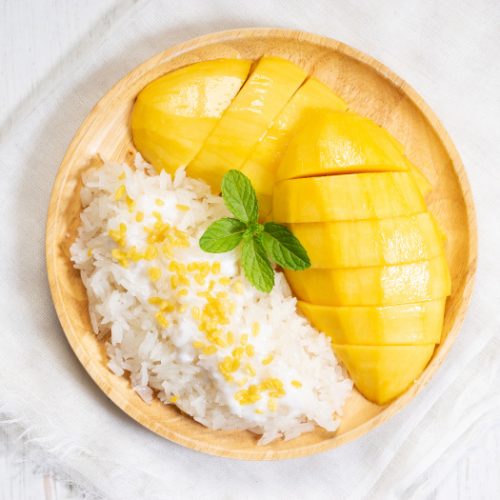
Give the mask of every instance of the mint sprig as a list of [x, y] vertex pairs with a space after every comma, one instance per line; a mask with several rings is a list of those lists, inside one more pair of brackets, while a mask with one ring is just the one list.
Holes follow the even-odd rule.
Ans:
[[270, 262], [275, 262], [283, 268], [295, 270], [302, 270], [308, 268], [311, 264], [307, 252], [296, 237], [283, 225], [273, 222], [262, 224], [258, 223], [258, 217], [259, 207], [255, 191], [249, 179], [238, 170], [230, 170], [224, 176], [222, 183], [222, 196], [227, 207], [233, 214], [235, 218], [224, 217], [216, 221], [209, 226], [201, 237], [199, 242], [200, 248], [207, 252], [214, 253], [219, 253], [233, 250], [242, 242], [241, 263], [245, 276], [254, 287], [263, 292], [270, 292], [274, 285], [274, 271]]

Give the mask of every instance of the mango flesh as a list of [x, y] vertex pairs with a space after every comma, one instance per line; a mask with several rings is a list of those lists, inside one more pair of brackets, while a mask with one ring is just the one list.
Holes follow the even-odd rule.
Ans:
[[275, 173], [287, 144], [310, 114], [315, 111], [322, 110], [345, 111], [347, 107], [346, 103], [326, 86], [315, 78], [309, 78], [296, 92], [271, 125], [262, 140], [258, 142], [241, 168], [242, 172], [250, 178], [259, 198], [262, 212], [266, 213], [270, 211], [273, 186]]
[[294, 293], [300, 300], [319, 305], [342, 306], [378, 306], [404, 304], [446, 297], [450, 293], [451, 283], [447, 265], [446, 258], [442, 255], [432, 259], [414, 263], [374, 267], [331, 269], [309, 269], [302, 271], [285, 270], [285, 275]]
[[298, 132], [288, 145], [275, 176], [276, 181], [305, 177], [330, 175], [331, 174], [390, 171], [410, 171], [423, 195], [429, 192], [430, 184], [422, 173], [405, 157], [402, 145], [387, 131], [371, 120], [354, 113], [340, 112], [332, 112], [324, 108], [319, 112], [310, 114], [307, 120], [302, 122]]
[[245, 82], [253, 62], [248, 60], [228, 59], [220, 59], [193, 64], [169, 73], [146, 86], [139, 94], [133, 108], [131, 118], [131, 126], [133, 142], [141, 155], [158, 170], [164, 169], [171, 173], [181, 166], [187, 165], [196, 155], [224, 112]]
[[240, 169], [256, 144], [264, 135], [271, 125], [274, 119], [306, 78], [306, 73], [296, 65], [286, 60], [274, 57], [262, 57], [246, 82], [223, 115], [197, 155], [188, 166], [187, 172], [191, 177], [203, 179], [210, 184], [214, 193], [220, 192], [220, 186], [223, 175], [230, 169]]
[[334, 344], [333, 347], [337, 356], [345, 366], [359, 391], [370, 400], [378, 404], [383, 405], [389, 402], [406, 390], [418, 377], [428, 363], [434, 351], [435, 343], [419, 345], [409, 345], [363, 346]]
[[298, 308], [305, 316], [309, 318], [315, 327], [329, 336], [334, 344], [369, 345], [401, 345], [436, 344], [440, 343], [446, 298], [440, 298], [421, 302], [387, 306], [324, 306], [298, 301]]
[[408, 166], [401, 152], [388, 136], [387, 132], [372, 121], [354, 113], [338, 113], [322, 111], [318, 113], [308, 121], [290, 143], [279, 166], [276, 176], [276, 181], [313, 176], [322, 176], [331, 174], [376, 171], [407, 170]]
[[321, 114], [307, 122], [290, 143], [278, 169], [273, 196], [273, 218], [286, 224], [308, 251], [312, 267], [304, 271], [285, 270], [286, 278], [298, 299], [298, 307], [311, 323], [330, 337], [337, 356], [345, 365], [357, 388], [366, 398], [379, 404], [385, 404], [398, 396], [410, 386], [426, 366], [441, 338], [445, 303], [452, 287], [444, 251], [444, 238], [433, 217], [429, 214], [423, 197], [429, 190], [430, 184], [420, 171], [407, 159], [400, 144], [386, 131], [370, 120], [351, 113], [330, 113]]
[[429, 213], [421, 213], [413, 216], [370, 220], [308, 223], [290, 224], [289, 228], [299, 240], [307, 251], [313, 268], [336, 268], [378, 266], [415, 262], [435, 257], [443, 253], [443, 243], [441, 235], [433, 218]]
[[411, 175], [406, 172], [384, 172], [341, 175], [284, 180], [275, 184], [273, 196], [273, 220], [282, 223], [298, 223], [376, 219], [401, 216], [407, 216], [426, 211], [425, 202]]

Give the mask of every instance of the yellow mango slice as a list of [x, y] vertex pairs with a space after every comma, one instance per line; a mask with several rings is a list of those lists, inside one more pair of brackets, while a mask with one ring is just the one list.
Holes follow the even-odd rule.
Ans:
[[318, 305], [349, 306], [393, 305], [417, 302], [445, 297], [450, 294], [451, 282], [445, 255], [415, 263], [377, 267], [350, 268], [338, 269], [309, 269], [302, 271], [284, 270], [286, 277], [294, 293], [300, 300]]
[[369, 119], [353, 113], [339, 113], [323, 111], [310, 117], [291, 141], [283, 157], [276, 174], [276, 181], [296, 178], [353, 172], [407, 170], [408, 166], [403, 155], [392, 140], [388, 132]]
[[434, 218], [426, 212], [411, 216], [390, 218], [377, 220], [343, 221], [290, 224], [289, 228], [302, 244], [308, 253], [313, 268], [335, 268], [381, 266], [385, 265], [415, 262], [435, 257], [443, 253], [443, 241]]
[[359, 392], [369, 400], [378, 404], [384, 405], [400, 395], [411, 386], [425, 368], [431, 358], [435, 348], [435, 344], [395, 346], [358, 346], [334, 344], [333, 348], [337, 356], [346, 367]]
[[302, 122], [295, 137], [290, 142], [275, 176], [276, 181], [304, 177], [334, 174], [373, 171], [375, 172], [409, 170], [413, 176], [421, 193], [425, 196], [431, 189], [430, 183], [417, 167], [410, 162], [404, 154], [403, 146], [386, 130], [368, 118], [352, 113], [342, 113], [325, 110], [309, 116], [308, 120]]
[[275, 57], [262, 57], [255, 69], [205, 142], [201, 150], [189, 165], [187, 170], [188, 175], [205, 180], [212, 188], [215, 193], [220, 192], [220, 184], [223, 176], [229, 169], [240, 169], [255, 145], [264, 135], [278, 114], [305, 79], [307, 75], [301, 68], [289, 61]]
[[152, 82], [140, 92], [132, 111], [131, 120], [132, 137], [137, 150], [158, 170], [165, 169], [171, 173], [181, 166], [187, 165], [196, 155], [206, 139], [247, 78], [252, 62], [248, 60], [228, 59], [219, 59], [193, 64], [176, 70]]
[[[287, 145], [310, 113], [319, 110], [345, 111], [347, 107], [346, 103], [324, 84], [314, 78], [310, 78], [302, 85], [275, 119], [263, 138], [258, 142], [241, 168], [242, 172], [249, 177], [259, 198], [261, 196], [270, 200], [273, 188], [275, 172]], [[271, 208], [268, 201], [261, 202], [261, 212], [264, 207]]]
[[444, 311], [446, 299], [440, 298], [434, 300], [391, 306], [354, 306], [350, 307], [334, 306], [324, 306], [298, 301], [298, 308], [309, 320], [315, 327], [329, 336], [334, 344], [371, 345], [439, 344], [441, 339]]
[[410, 215], [426, 211], [425, 202], [412, 177], [408, 172], [385, 172], [326, 176], [287, 180], [275, 184], [273, 198], [273, 218], [276, 222], [287, 223], [322, 222], [384, 218]]

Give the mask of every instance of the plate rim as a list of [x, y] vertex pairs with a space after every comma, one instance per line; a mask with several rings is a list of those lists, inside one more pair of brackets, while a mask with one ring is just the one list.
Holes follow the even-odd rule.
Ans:
[[[442, 364], [457, 336], [469, 307], [477, 266], [477, 232], [476, 211], [468, 178], [458, 151], [445, 128], [435, 113], [419, 94], [404, 80], [393, 71], [375, 58], [353, 47], [329, 37], [299, 30], [281, 28], [257, 27], [232, 29], [209, 33], [174, 45], [150, 57], [127, 73], [105, 92], [84, 119], [69, 143], [57, 172], [51, 192], [45, 234], [46, 269], [53, 303], [64, 334], [77, 358], [87, 373], [107, 397], [129, 417], [156, 434], [171, 441], [194, 450], [221, 457], [249, 460], [278, 460], [308, 456], [329, 450], [356, 439], [390, 419], [419, 394]], [[378, 414], [356, 427], [338, 436], [334, 435], [329, 439], [288, 450], [272, 450], [257, 446], [252, 452], [218, 447], [216, 442], [211, 444], [203, 443], [203, 448], [192, 438], [169, 429], [170, 432], [161, 432], [150, 425], [139, 412], [131, 410], [117, 391], [113, 392], [101, 378], [93, 363], [81, 349], [73, 332], [71, 323], [55, 268], [57, 256], [57, 246], [51, 235], [54, 220], [59, 211], [58, 189], [67, 179], [70, 170], [64, 168], [70, 157], [74, 146], [84, 137], [86, 128], [92, 121], [99, 110], [100, 103], [111, 95], [116, 88], [123, 84], [132, 76], [149, 66], [154, 59], [170, 59], [195, 48], [225, 41], [245, 38], [250, 39], [263, 37], [300, 40], [337, 51], [371, 68], [401, 90], [420, 111], [434, 131], [450, 159], [464, 198], [468, 229], [468, 247], [469, 253], [462, 297], [450, 331], [436, 354], [413, 386]]]

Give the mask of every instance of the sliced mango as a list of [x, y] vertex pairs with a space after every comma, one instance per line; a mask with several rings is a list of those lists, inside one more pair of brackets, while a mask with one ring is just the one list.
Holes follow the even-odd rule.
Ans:
[[179, 167], [186, 165], [193, 159], [216, 124], [244, 83], [253, 61], [234, 59], [219, 59], [193, 64], [176, 70], [152, 82], [140, 92], [132, 111], [131, 120], [132, 136], [135, 146], [145, 159], [154, 165], [157, 170], [165, 169], [172, 173]]
[[309, 269], [302, 271], [284, 270], [286, 277], [294, 293], [299, 299], [313, 304], [339, 306], [378, 306], [404, 304], [446, 297], [450, 294], [451, 283], [445, 256], [441, 256], [435, 258], [415, 263], [377, 267], [350, 268], [338, 269]]
[[431, 358], [435, 348], [435, 344], [395, 346], [358, 346], [334, 344], [333, 348], [337, 356], [346, 367], [357, 388], [367, 399], [381, 405], [386, 404], [400, 395], [411, 386], [425, 368]]
[[302, 121], [297, 133], [282, 156], [282, 160], [275, 176], [276, 181], [287, 179], [334, 174], [372, 171], [376, 172], [410, 170], [420, 191], [425, 196], [431, 189], [430, 183], [418, 168], [410, 162], [404, 154], [403, 146], [386, 130], [368, 118], [352, 113], [341, 113], [322, 110]]
[[307, 75], [301, 68], [289, 61], [275, 57], [263, 57], [239, 93], [225, 112], [215, 128], [209, 136], [200, 151], [187, 168], [188, 175], [202, 179], [209, 183], [216, 194], [220, 191], [220, 185], [223, 175], [230, 169], [240, 169], [246, 159], [256, 144], [264, 135], [278, 114], [305, 79]]
[[337, 268], [379, 266], [415, 262], [435, 257], [443, 253], [443, 241], [434, 218], [427, 212], [411, 216], [381, 219], [380, 220], [344, 221], [290, 224], [289, 228], [299, 240], [307, 251], [313, 268]]
[[[275, 172], [287, 145], [310, 113], [319, 110], [345, 111], [347, 107], [346, 103], [324, 84], [314, 78], [309, 78], [293, 96], [274, 121], [262, 140], [258, 142], [241, 168], [242, 172], [249, 177], [258, 195], [270, 200], [273, 188]], [[260, 205], [270, 208], [269, 202], [265, 201]]]
[[371, 173], [338, 175], [287, 180], [275, 184], [273, 198], [273, 218], [276, 222], [287, 223], [322, 222], [384, 218], [411, 215], [426, 211], [425, 201], [416, 186], [412, 176], [406, 172], [386, 172], [384, 173]]
[[403, 155], [392, 140], [390, 134], [371, 120], [354, 113], [340, 113], [321, 111], [310, 118], [302, 127], [288, 146], [276, 174], [276, 181], [312, 176], [369, 171], [384, 171], [407, 170], [408, 166]]
[[298, 308], [311, 322], [315, 327], [329, 336], [334, 344], [371, 345], [439, 344], [441, 339], [444, 311], [446, 298], [441, 298], [433, 300], [392, 306], [357, 306], [347, 307], [324, 306], [298, 301]]

